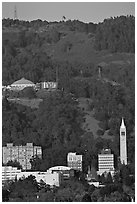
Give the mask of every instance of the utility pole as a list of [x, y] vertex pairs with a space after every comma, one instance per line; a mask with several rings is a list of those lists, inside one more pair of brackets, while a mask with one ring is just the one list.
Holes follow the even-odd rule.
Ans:
[[56, 65], [56, 77], [57, 89], [58, 87], [58, 83], [59, 79], [58, 74], [58, 67]]
[[101, 77], [101, 73], [102, 67], [100, 66], [98, 66], [98, 74], [99, 80]]
[[14, 20], [18, 19], [17, 18], [17, 9], [15, 4], [14, 11]]

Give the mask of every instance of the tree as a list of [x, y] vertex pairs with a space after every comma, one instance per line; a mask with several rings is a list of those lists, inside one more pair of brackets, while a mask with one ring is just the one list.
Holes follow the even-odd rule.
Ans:
[[36, 155], [37, 156], [34, 156], [30, 159], [31, 167], [32, 170], [39, 171], [41, 170], [42, 159], [40, 158]]
[[91, 202], [91, 198], [89, 194], [85, 194], [82, 199], [82, 202]]
[[74, 196], [72, 190], [70, 188], [67, 188], [63, 189], [59, 189], [56, 194], [55, 201], [58, 202], [72, 202], [74, 198]]
[[124, 194], [122, 194], [117, 191], [114, 192], [110, 194], [111, 195], [104, 198], [104, 202], [129, 202], [130, 201], [128, 196]]
[[7, 162], [6, 166], [18, 167], [16, 168], [21, 169], [22, 169], [22, 167], [18, 161], [16, 160], [13, 161], [11, 160]]
[[9, 196], [10, 192], [8, 190], [4, 189], [2, 189], [2, 202], [8, 202], [9, 200]]
[[36, 114], [37, 114], [36, 120], [34, 122], [35, 127], [40, 137], [42, 147], [47, 148], [51, 147], [52, 146], [56, 146], [56, 144], [61, 145], [68, 147], [72, 144], [78, 143], [77, 139], [82, 132], [82, 130], [80, 126], [82, 121], [82, 114], [79, 109], [78, 110], [77, 103], [68, 95], [70, 94], [60, 93], [52, 93], [47, 97], [48, 98], [41, 103], [40, 102], [40, 106]]
[[83, 196], [84, 196], [85, 192], [85, 188], [81, 182], [75, 180], [72, 180], [65, 182], [66, 181], [62, 182], [62, 183], [60, 187], [57, 191], [55, 201], [60, 201], [64, 202], [64, 201], [68, 202], [68, 201], [72, 202], [76, 202], [81, 201]]
[[107, 175], [106, 182], [107, 184], [111, 184], [113, 182], [112, 177], [110, 171]]
[[135, 17], [133, 16], [119, 16], [121, 17], [105, 19], [103, 23], [99, 23], [97, 26], [95, 40], [95, 45], [98, 50], [107, 49], [108, 49], [112, 52], [120, 52], [124, 51], [129, 52], [134, 52], [135, 34], [134, 30], [135, 24]]
[[98, 189], [94, 189], [96, 190], [92, 193], [91, 198], [92, 203], [93, 202], [97, 202], [100, 197], [101, 197], [100, 194], [100, 190]]
[[29, 177], [25, 179], [21, 179], [11, 184], [10, 189], [10, 198], [18, 198], [25, 202], [26, 201], [33, 201], [33, 197], [34, 199], [36, 195], [36, 193], [38, 190], [38, 185], [35, 179], [35, 177], [31, 176], [29, 176]]
[[132, 177], [130, 177], [130, 171], [129, 166], [125, 165], [121, 165], [120, 168], [120, 176], [123, 184], [128, 185], [126, 186], [131, 186], [133, 184], [132, 181]]
[[40, 191], [36, 194], [38, 195], [38, 199], [35, 201], [40, 202], [54, 202], [55, 201], [54, 194], [52, 191], [46, 191], [48, 192], [42, 191], [44, 192]]
[[90, 185], [88, 189], [88, 194], [90, 195], [94, 192], [95, 188], [95, 186], [94, 185]]
[[35, 88], [29, 87], [24, 88], [21, 92], [20, 90], [19, 97], [27, 98], [31, 99], [36, 98], [36, 93], [34, 89]]

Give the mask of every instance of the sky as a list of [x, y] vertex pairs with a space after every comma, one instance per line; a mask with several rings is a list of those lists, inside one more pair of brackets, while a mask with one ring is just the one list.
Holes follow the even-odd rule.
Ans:
[[14, 9], [16, 5], [17, 15], [17, 16], [19, 20], [29, 20], [29, 21], [38, 19], [50, 21], [61, 21], [63, 16], [65, 16], [67, 21], [68, 20], [77, 20], [82, 21], [86, 23], [91, 22], [96, 23], [101, 22], [106, 18], [123, 15], [135, 15], [135, 3], [133, 2], [3, 2], [2, 5], [2, 18], [14, 18]]

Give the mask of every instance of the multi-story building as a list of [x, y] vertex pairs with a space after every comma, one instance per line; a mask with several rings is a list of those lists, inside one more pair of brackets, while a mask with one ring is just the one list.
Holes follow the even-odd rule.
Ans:
[[19, 162], [24, 170], [28, 170], [31, 169], [31, 165], [30, 160], [32, 157], [37, 155], [40, 159], [42, 156], [42, 150], [40, 146], [33, 146], [33, 143], [27, 143], [26, 146], [13, 146], [13, 143], [8, 143], [7, 146], [6, 146], [2, 148], [3, 152], [2, 159], [4, 164], [5, 164], [9, 161], [15, 161], [15, 160]]
[[67, 158], [68, 167], [73, 168], [71, 169], [82, 171], [82, 155], [76, 155], [76, 153], [70, 153], [72, 152], [68, 153]]
[[115, 155], [111, 154], [111, 150], [109, 149], [103, 149], [101, 152], [101, 154], [98, 154], [98, 172], [96, 172], [100, 175], [102, 175], [104, 173], [108, 173], [110, 172], [112, 176], [114, 173], [114, 156]]
[[12, 181], [10, 180], [14, 181], [17, 176], [17, 174], [21, 173], [21, 169], [17, 169], [17, 167], [7, 166], [2, 166], [2, 183], [4, 183], [6, 181]]

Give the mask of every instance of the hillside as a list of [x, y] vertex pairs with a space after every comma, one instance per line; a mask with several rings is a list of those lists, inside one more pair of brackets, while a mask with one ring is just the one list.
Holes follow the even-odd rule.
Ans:
[[66, 155], [70, 152], [76, 152], [83, 155], [83, 171], [86, 175], [89, 166], [93, 166], [97, 171], [97, 156], [103, 149], [110, 148], [115, 156], [116, 169], [119, 159], [119, 131], [122, 117], [126, 126], [127, 140], [128, 160], [130, 168], [130, 175], [134, 175], [135, 151], [135, 52], [135, 37], [134, 39], [135, 19], [133, 16], [120, 17], [105, 19], [104, 22], [97, 24], [90, 23], [86, 24], [75, 20], [74, 21], [50, 22], [38, 20], [29, 22], [9, 19], [3, 19], [2, 26], [3, 31], [2, 34], [2, 85], [8, 85], [24, 77], [34, 83], [48, 81], [58, 81], [58, 90], [51, 92], [41, 89], [35, 93], [33, 89], [31, 92], [25, 91], [20, 93], [12, 91], [7, 91], [7, 97], [3, 97], [2, 103], [2, 141], [3, 145], [10, 143], [17, 145], [24, 145], [29, 142], [31, 142], [42, 147], [42, 157], [41, 164], [38, 163], [39, 169], [47, 169], [53, 166], [66, 165]]
[[[98, 125], [99, 121], [105, 121], [102, 115], [107, 114], [100, 111], [100, 105], [104, 111], [105, 108], [101, 102], [103, 98], [108, 106], [108, 103], [103, 88], [105, 89], [107, 94], [115, 98], [113, 92], [118, 94], [123, 91], [124, 99], [114, 99], [118, 106], [125, 105], [125, 99], [133, 101], [134, 93], [134, 78], [135, 56], [133, 49], [134, 43], [134, 39], [132, 39], [132, 44], [129, 40], [129, 33], [134, 36], [133, 30], [134, 28], [134, 17], [119, 17], [112, 19], [104, 20], [103, 23], [96, 25], [92, 23], [87, 24], [77, 21], [50, 22], [38, 20], [30, 22], [8, 19], [3, 20], [3, 69], [3, 85], [12, 83], [18, 79], [24, 77], [36, 83], [42, 81], [54, 81], [56, 78], [56, 71], [58, 68], [59, 89], [63, 88], [66, 92], [73, 93], [78, 98], [90, 98], [94, 102], [95, 113], [86, 111], [86, 122], [85, 127], [87, 132], [92, 131], [97, 138], [97, 129], [101, 129]], [[17, 101], [23, 104], [34, 107], [39, 107], [36, 101]], [[109, 113], [108, 120], [104, 122], [103, 131], [107, 130], [112, 127], [108, 124], [113, 113]], [[123, 32], [117, 33], [117, 30], [121, 30], [122, 22], [126, 24], [125, 28], [123, 28]], [[101, 70], [101, 78], [98, 80], [99, 72], [99, 66]], [[80, 100], [82, 106], [86, 103]], [[118, 43], [122, 45], [118, 48]], [[108, 87], [117, 85], [114, 87]], [[120, 114], [124, 114], [121, 111]], [[96, 120], [94, 117], [96, 114]]]

